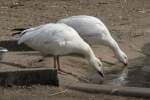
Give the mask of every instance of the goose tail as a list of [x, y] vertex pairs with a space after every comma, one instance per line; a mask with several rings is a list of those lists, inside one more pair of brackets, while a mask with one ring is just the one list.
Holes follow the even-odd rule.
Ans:
[[23, 31], [29, 28], [15, 28], [11, 30], [14, 31], [18, 31], [14, 33], [12, 33], [12, 36], [18, 35], [22, 33], [22, 31]]

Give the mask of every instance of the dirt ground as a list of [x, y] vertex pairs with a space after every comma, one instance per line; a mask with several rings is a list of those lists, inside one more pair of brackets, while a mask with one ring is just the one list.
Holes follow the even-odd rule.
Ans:
[[[148, 50], [150, 39], [150, 28], [149, 30], [150, 22], [149, 20], [150, 16], [150, 0], [0, 0], [0, 46], [7, 47], [9, 51], [4, 57], [3, 62], [0, 69], [2, 70], [6, 70], [22, 68], [35, 67], [53, 67], [52, 58], [44, 58], [44, 61], [38, 62], [37, 63], [37, 59], [42, 57], [38, 52], [32, 51], [19, 49], [19, 47], [15, 44], [17, 39], [16, 37], [12, 37], [11, 34], [13, 33], [12, 29], [17, 28], [30, 27], [51, 22], [55, 22], [59, 19], [69, 16], [76, 15], [90, 15], [95, 16], [101, 19], [106, 25], [110, 31], [112, 35], [118, 43], [124, 52], [125, 51], [129, 58], [129, 63], [132, 63], [133, 60], [140, 57], [147, 57], [150, 54]], [[79, 99], [86, 100], [97, 100], [101, 98], [101, 100], [116, 100], [114, 99], [123, 100], [145, 100], [141, 98], [133, 98], [127, 97], [113, 96], [101, 94], [90, 94], [77, 91], [67, 90], [63, 88], [57, 88], [46, 86], [34, 86], [22, 88], [24, 87], [4, 88], [0, 88], [1, 92], [0, 97], [1, 100], [20, 100], [20, 98], [23, 100], [27, 98], [31, 100], [47, 100], [52, 97], [54, 100], [65, 99], [75, 100]], [[61, 86], [74, 83], [78, 81], [86, 82], [92, 80], [89, 73], [90, 73], [92, 69], [85, 60], [81, 58], [71, 57], [62, 57], [61, 62], [63, 65], [65, 70], [72, 72], [80, 77], [76, 77], [68, 75], [59, 75], [60, 83]], [[112, 51], [108, 48], [103, 46], [92, 46], [93, 50], [97, 56], [101, 58], [106, 62], [114, 63], [114, 66], [104, 63], [106, 78], [107, 81], [107, 73], [112, 69], [120, 68], [125, 67], [121, 64], [114, 58]], [[101, 83], [100, 78], [98, 83]], [[144, 46], [147, 48], [143, 50]]]

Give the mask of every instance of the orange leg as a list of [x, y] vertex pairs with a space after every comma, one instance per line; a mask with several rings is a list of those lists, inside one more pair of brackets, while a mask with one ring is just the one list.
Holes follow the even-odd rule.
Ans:
[[65, 70], [61, 69], [60, 61], [59, 60], [59, 56], [57, 56], [56, 59], [57, 59], [57, 63], [58, 71], [61, 72], [62, 72], [66, 74], [71, 74], [72, 76], [72, 73], [64, 71]]

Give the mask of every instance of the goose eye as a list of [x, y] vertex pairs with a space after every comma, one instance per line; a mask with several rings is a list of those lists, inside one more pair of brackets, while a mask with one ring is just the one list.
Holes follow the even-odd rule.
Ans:
[[100, 66], [101, 66], [101, 64], [97, 64]]
[[127, 57], [123, 57], [126, 59], [127, 59]]

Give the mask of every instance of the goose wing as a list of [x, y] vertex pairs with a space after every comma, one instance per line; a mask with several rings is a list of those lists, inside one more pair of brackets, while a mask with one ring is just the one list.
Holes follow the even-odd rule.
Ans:
[[64, 23], [74, 28], [81, 36], [85, 37], [89, 36], [87, 37], [91, 36], [104, 35], [102, 34], [106, 35], [109, 31], [108, 30], [102, 21], [101, 22], [98, 18], [91, 16], [81, 15], [79, 16], [74, 16], [62, 19], [57, 22], [62, 23]]
[[[19, 41], [18, 40], [18, 44], [20, 44], [30, 40], [34, 40], [35, 38], [39, 38], [39, 40], [43, 39], [44, 40], [55, 41], [59, 40], [61, 42], [65, 40], [67, 41], [68, 40], [72, 40], [72, 38], [75, 37], [73, 36], [78, 34], [67, 34], [70, 32], [75, 33], [77, 32], [73, 32], [71, 31], [75, 31], [70, 28], [68, 28], [68, 26], [64, 24], [54, 24], [50, 23], [50, 24], [43, 25], [36, 27], [25, 30], [21, 33], [22, 35]], [[62, 31], [66, 30], [65, 31], [65, 32]]]

